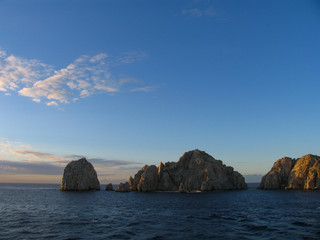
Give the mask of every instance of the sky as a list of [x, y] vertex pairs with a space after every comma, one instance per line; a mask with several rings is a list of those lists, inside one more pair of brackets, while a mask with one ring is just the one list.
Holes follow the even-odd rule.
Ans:
[[85, 156], [96, 169], [100, 183], [117, 183], [125, 181], [143, 166], [177, 160], [188, 150], [201, 149], [245, 176], [248, 182], [260, 181], [262, 175], [266, 174], [276, 160], [285, 156], [295, 158], [308, 154], [320, 155], [320, 100], [319, 95], [320, 77], [320, 5], [319, 1], [272, 0], [250, 1], [171, 0], [155, 1], [110, 0], [106, 1], [85, 0], [0, 0], [0, 182], [39, 183], [60, 183], [65, 164]]

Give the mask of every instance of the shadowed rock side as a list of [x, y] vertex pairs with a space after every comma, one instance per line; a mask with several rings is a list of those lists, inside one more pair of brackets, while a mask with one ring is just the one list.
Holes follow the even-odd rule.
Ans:
[[260, 189], [307, 189], [305, 190], [320, 189], [320, 157], [318, 156], [309, 154], [302, 157], [298, 159], [294, 159], [286, 157], [278, 160], [274, 164], [272, 168], [262, 179], [260, 185]]
[[211, 156], [204, 152], [199, 150], [194, 150], [185, 153], [179, 160], [178, 162], [174, 162], [160, 163], [158, 168], [153, 165], [149, 166], [147, 165], [142, 168], [134, 177], [130, 177], [129, 180], [130, 190], [142, 192], [159, 191], [178, 191], [182, 192], [197, 191], [225, 190], [246, 189], [247, 185], [242, 175], [238, 172], [234, 171], [232, 167], [225, 166], [220, 160], [216, 160]]
[[70, 162], [65, 168], [64, 171], [62, 181], [60, 188], [60, 190], [65, 191], [73, 191], [94, 190], [100, 190], [100, 184], [98, 180], [96, 172], [94, 168], [91, 163], [86, 160], [86, 158], [82, 158], [78, 160]]

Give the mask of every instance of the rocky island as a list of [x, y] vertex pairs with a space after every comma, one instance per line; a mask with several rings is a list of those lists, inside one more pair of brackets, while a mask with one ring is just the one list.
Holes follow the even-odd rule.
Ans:
[[294, 159], [286, 157], [282, 158], [275, 162], [273, 166], [269, 172], [262, 178], [260, 185], [260, 189], [297, 189], [314, 190], [320, 188], [320, 157], [315, 155], [308, 154], [298, 159]]
[[221, 160], [217, 160], [205, 152], [196, 149], [192, 151], [187, 152], [180, 158], [178, 162], [168, 162], [164, 164], [160, 162], [158, 168], [154, 165], [149, 166], [147, 165], [137, 172], [134, 177], [130, 177], [128, 182], [120, 184], [117, 191], [121, 192], [134, 191], [142, 192], [163, 191], [177, 191], [182, 192], [201, 191], [224, 190], [246, 189], [247, 185], [242, 175], [238, 172], [234, 171], [232, 167], [224, 165]]
[[95, 190], [100, 190], [100, 185], [99, 181], [97, 177], [97, 174], [92, 164], [85, 159], [87, 158], [81, 158], [81, 159], [68, 163], [64, 170], [62, 181], [60, 188], [61, 191], [74, 191]]

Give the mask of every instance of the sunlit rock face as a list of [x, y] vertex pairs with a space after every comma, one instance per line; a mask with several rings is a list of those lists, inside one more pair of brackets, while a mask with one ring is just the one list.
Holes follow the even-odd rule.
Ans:
[[261, 189], [307, 189], [305, 190], [320, 189], [320, 157], [315, 155], [308, 154], [298, 159], [293, 159], [285, 157], [275, 162], [272, 168], [262, 179], [260, 186]]
[[96, 190], [100, 190], [100, 184], [95, 170], [91, 163], [86, 160], [86, 158], [82, 158], [78, 160], [70, 162], [65, 168], [63, 173], [62, 182], [60, 186], [60, 190], [65, 191], [73, 191]]
[[178, 162], [174, 162], [160, 163], [158, 169], [155, 165], [149, 166], [144, 166], [134, 177], [129, 179], [130, 189], [134, 191], [146, 192], [151, 191], [178, 191], [180, 188], [180, 192], [199, 191], [225, 190], [242, 189], [246, 189], [247, 185], [242, 175], [238, 172], [234, 171], [232, 167], [225, 166], [220, 160], [217, 160], [205, 152], [198, 150], [194, 150], [185, 153], [179, 160]]

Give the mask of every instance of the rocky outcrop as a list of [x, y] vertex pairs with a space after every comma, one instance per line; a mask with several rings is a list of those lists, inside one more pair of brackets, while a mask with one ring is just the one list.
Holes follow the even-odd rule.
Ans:
[[62, 182], [60, 186], [60, 190], [65, 191], [72, 191], [95, 190], [100, 190], [100, 184], [95, 170], [92, 164], [85, 159], [87, 158], [82, 158], [78, 160], [68, 163], [64, 170], [63, 176], [62, 178]]
[[242, 189], [246, 189], [247, 185], [244, 180], [243, 176], [239, 173], [233, 170], [233, 168], [225, 166], [220, 160], [217, 160], [205, 152], [198, 150], [194, 150], [185, 153], [179, 160], [178, 162], [174, 162], [160, 163], [158, 168], [153, 165], [149, 166], [147, 165], [142, 168], [134, 177], [130, 177], [129, 180], [130, 190], [143, 192], [156, 191], [178, 191], [182, 192], [199, 191], [225, 190]]
[[110, 183], [106, 185], [106, 191], [113, 191], [114, 190], [113, 187], [112, 183]]
[[278, 160], [274, 164], [272, 168], [262, 179], [260, 185], [260, 189], [307, 189], [305, 190], [320, 189], [320, 157], [315, 155], [308, 154], [298, 159], [294, 159], [286, 157]]
[[119, 192], [129, 192], [130, 190], [130, 186], [128, 182], [124, 183], [120, 183], [116, 191]]

